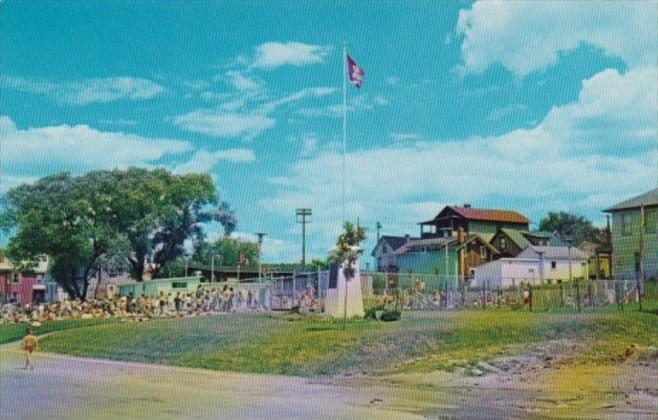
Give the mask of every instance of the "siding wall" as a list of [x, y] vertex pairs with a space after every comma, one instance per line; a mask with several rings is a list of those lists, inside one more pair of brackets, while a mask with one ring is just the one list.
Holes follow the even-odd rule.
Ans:
[[[428, 251], [426, 252], [410, 252], [397, 256], [399, 268], [399, 273], [404, 274], [410, 273], [417, 274], [438, 274], [443, 276], [446, 274], [445, 259], [445, 251]], [[458, 258], [454, 250], [450, 250], [448, 256], [448, 272], [450, 276], [455, 275]]]
[[[612, 219], [613, 273], [615, 278], [620, 279], [636, 279], [636, 259], [635, 254], [639, 252], [640, 240], [640, 209], [634, 209], [612, 213]], [[645, 232], [644, 237], [644, 265], [645, 279], [658, 278], [658, 232]], [[627, 235], [622, 235], [622, 215], [626, 214], [626, 225]], [[649, 208], [644, 211], [648, 212]]]

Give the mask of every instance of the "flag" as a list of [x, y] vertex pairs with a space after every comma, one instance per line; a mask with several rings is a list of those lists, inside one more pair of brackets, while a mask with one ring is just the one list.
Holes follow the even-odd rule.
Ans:
[[347, 61], [348, 73], [348, 77], [350, 81], [355, 87], [360, 88], [363, 82], [364, 72], [349, 55], [346, 55]]

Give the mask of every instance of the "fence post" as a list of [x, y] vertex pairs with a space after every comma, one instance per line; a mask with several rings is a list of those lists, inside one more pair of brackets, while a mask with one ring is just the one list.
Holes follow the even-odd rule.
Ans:
[[533, 308], [533, 288], [531, 283], [529, 286], [529, 312], [532, 312]]
[[561, 281], [559, 285], [560, 295], [560, 307], [563, 308], [564, 306], [564, 286], [562, 282]]
[[576, 289], [576, 293], [577, 307], [579, 314], [581, 311], [581, 302], [580, 287], [580, 283], [577, 279], [575, 282]]

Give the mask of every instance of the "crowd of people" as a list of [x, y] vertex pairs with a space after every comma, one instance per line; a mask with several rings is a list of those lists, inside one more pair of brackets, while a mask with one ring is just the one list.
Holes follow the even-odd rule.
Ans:
[[103, 299], [90, 299], [85, 301], [65, 299], [58, 302], [21, 305], [15, 304], [0, 304], [0, 323], [41, 322], [68, 319], [118, 318], [147, 319], [158, 317], [180, 317], [251, 311], [259, 311], [265, 309], [257, 291], [252, 289], [244, 290], [237, 290], [226, 285], [222, 287], [205, 288], [200, 286], [193, 292], [161, 292], [156, 296], [133, 296], [115, 296]]

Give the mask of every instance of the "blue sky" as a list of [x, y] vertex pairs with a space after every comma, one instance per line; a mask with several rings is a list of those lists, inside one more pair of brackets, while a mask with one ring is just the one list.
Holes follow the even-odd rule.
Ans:
[[[0, 194], [12, 187], [60, 170], [81, 173], [92, 169], [134, 166], [163, 166], [177, 172], [210, 171], [224, 198], [235, 207], [239, 218], [238, 235], [249, 239], [257, 230], [269, 233], [263, 251], [268, 261], [293, 261], [300, 258], [300, 226], [295, 223], [294, 208], [310, 206], [315, 214], [308, 228], [309, 255], [325, 256], [340, 227], [341, 44], [348, 41], [351, 55], [366, 72], [363, 88], [348, 90], [348, 217], [368, 227], [373, 238], [377, 220], [389, 234], [418, 233], [417, 222], [433, 217], [444, 204], [469, 203], [481, 207], [516, 209], [536, 222], [549, 210], [573, 211], [603, 224], [602, 208], [654, 187], [657, 181], [657, 2], [377, 2], [125, 2], [24, 2], [5, 0], [0, 3]], [[212, 224], [207, 230], [212, 237], [220, 231]]]

